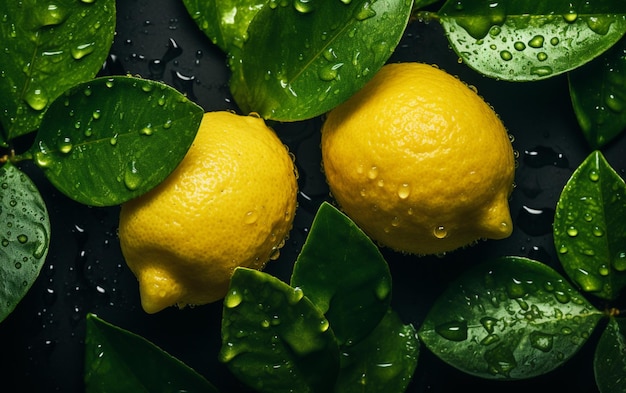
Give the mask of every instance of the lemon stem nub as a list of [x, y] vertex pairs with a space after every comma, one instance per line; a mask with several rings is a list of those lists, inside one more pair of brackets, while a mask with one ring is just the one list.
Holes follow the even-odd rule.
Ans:
[[146, 313], [153, 314], [177, 303], [182, 294], [182, 289], [175, 279], [169, 275], [166, 271], [159, 269], [153, 268], [142, 272], [139, 278], [139, 288], [142, 307]]

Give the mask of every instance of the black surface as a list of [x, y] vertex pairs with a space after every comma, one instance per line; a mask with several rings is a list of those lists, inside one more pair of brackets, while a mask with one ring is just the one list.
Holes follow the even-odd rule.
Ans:
[[[11, 386], [26, 392], [80, 392], [84, 390], [82, 379], [85, 314], [91, 311], [108, 321], [145, 337], [197, 370], [225, 392], [247, 392], [216, 359], [220, 344], [220, 323], [221, 303], [181, 310], [170, 308], [154, 315], [145, 314], [139, 304], [137, 283], [122, 259], [117, 238], [118, 208], [90, 208], [71, 201], [58, 192], [31, 166], [24, 164], [23, 168], [37, 184], [49, 209], [52, 228], [51, 247], [40, 277], [12, 315], [0, 324], [0, 383], [4, 392]], [[448, 281], [466, 268], [488, 257], [507, 255], [527, 256], [544, 262], [559, 270], [550, 231], [551, 218], [561, 190], [573, 171], [591, 151], [581, 133], [570, 105], [566, 77], [556, 77], [546, 81], [520, 84], [495, 81], [481, 76], [457, 61], [458, 57], [451, 51], [439, 24], [413, 22], [390, 61], [419, 61], [435, 64], [478, 88], [479, 93], [494, 107], [515, 139], [513, 145], [519, 155], [515, 189], [510, 202], [515, 228], [511, 238], [498, 241], [488, 241], [441, 258], [420, 258], [404, 256], [383, 250], [391, 268], [394, 282], [393, 305], [405, 322], [419, 325], [431, 303]], [[198, 30], [179, 0], [119, 0], [117, 34], [104, 74], [130, 73], [162, 80], [186, 93], [206, 110], [237, 109], [229, 93], [225, 55]], [[593, 379], [592, 358], [597, 332], [579, 353], [562, 367], [543, 377], [519, 382], [495, 382], [468, 376], [443, 363], [422, 347], [417, 371], [407, 392], [448, 392], [471, 388], [481, 392], [520, 391], [548, 391], [557, 385], [562, 391], [597, 392]], [[271, 263], [266, 270], [286, 280], [318, 205], [329, 196], [319, 163], [319, 119], [291, 124], [273, 124], [276, 130], [295, 154], [300, 171], [300, 205], [293, 232], [278, 261]], [[623, 178], [626, 167], [624, 148], [626, 142], [623, 136], [603, 149], [604, 156]], [[541, 210], [542, 214], [529, 215], [525, 208]]]

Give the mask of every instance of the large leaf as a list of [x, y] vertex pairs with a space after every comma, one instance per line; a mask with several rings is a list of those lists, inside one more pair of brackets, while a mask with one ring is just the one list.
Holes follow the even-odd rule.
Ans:
[[594, 371], [596, 382], [601, 393], [626, 392], [626, 318], [611, 318], [606, 329], [602, 334], [598, 343], [594, 356]]
[[36, 164], [45, 170], [45, 175], [59, 190], [74, 200], [88, 205], [101, 206], [117, 205], [144, 193], [162, 181], [181, 161], [194, 139], [204, 112], [201, 108], [172, 88], [162, 83], [132, 77], [121, 76], [94, 79], [74, 87], [54, 101], [44, 118], [32, 149]]
[[85, 392], [90, 393], [164, 392], [218, 393], [217, 389], [204, 378], [179, 360], [173, 357], [142, 337], [106, 322], [93, 314], [88, 314], [86, 318], [85, 361]]
[[587, 340], [603, 314], [597, 310], [554, 270], [542, 263], [519, 257], [504, 257], [475, 266], [452, 283], [433, 305], [418, 333], [423, 343], [441, 359], [464, 372], [485, 378], [514, 379], [531, 378], [551, 371], [573, 356]]
[[608, 49], [620, 39], [626, 31], [626, 2], [610, 0], [589, 1], [581, 0], [553, 0], [547, 1], [525, 0], [503, 0], [495, 2], [490, 0], [448, 0], [440, 11], [441, 22], [453, 48], [464, 62], [476, 70], [490, 77], [514, 81], [529, 81], [551, 77], [581, 66]]
[[413, 375], [417, 364], [419, 352], [419, 343], [414, 327], [410, 325], [404, 325], [396, 313], [390, 309], [381, 322], [371, 334], [364, 340], [351, 347], [342, 349], [341, 366], [339, 378], [335, 389], [336, 393], [381, 393], [404, 393]]
[[582, 130], [591, 148], [596, 149], [603, 146], [612, 140], [626, 129], [626, 58], [624, 54], [626, 50], [626, 39], [624, 38], [598, 58], [581, 68], [569, 73], [569, 84], [573, 107]]
[[9, 162], [0, 167], [0, 221], [3, 229], [0, 233], [0, 321], [4, 320], [15, 308], [19, 302], [28, 291], [39, 274], [47, 254], [50, 240], [50, 224], [47, 210], [42, 198], [33, 182], [21, 171]]
[[376, 245], [346, 216], [327, 203], [322, 203], [311, 226], [310, 232], [295, 265], [291, 279], [291, 286], [301, 288], [304, 293], [327, 317], [340, 344], [350, 345], [364, 338], [376, 327], [387, 312], [391, 301], [391, 275], [387, 264]]
[[411, 9], [412, 0], [362, 0], [342, 1], [300, 0], [282, 1], [272, 0], [256, 14], [248, 29], [248, 37], [241, 50], [233, 54], [230, 86], [237, 103], [244, 112], [256, 112], [265, 118], [283, 121], [305, 120], [324, 113], [344, 101], [365, 84], [380, 68], [390, 56], [398, 43], [407, 24]]
[[2, 39], [3, 53], [0, 57], [0, 97], [0, 119], [4, 133], [0, 138], [0, 142], [6, 142], [16, 137], [36, 130], [45, 111], [53, 100], [74, 84], [93, 78], [101, 68], [112, 44], [115, 28], [115, 0], [64, 0], [50, 1], [24, 0], [22, 1], [0, 1], [0, 14], [2, 18], [0, 25], [0, 35]]
[[558, 256], [566, 272], [581, 289], [604, 299], [615, 299], [626, 285], [626, 185], [623, 180], [610, 166], [600, 151], [593, 151], [574, 172], [563, 189], [556, 208], [553, 228], [555, 245], [558, 252]]
[[247, 32], [248, 26], [256, 14], [269, 1], [265, 0], [182, 0], [188, 12], [199, 27], [211, 40], [215, 44], [221, 48], [224, 52], [229, 53], [242, 46], [248, 36]]
[[233, 274], [228, 294], [224, 300], [222, 327], [222, 348], [220, 352], [220, 358], [239, 379], [260, 392], [276, 393], [285, 392], [315, 392], [326, 393], [332, 391], [339, 369], [339, 350], [332, 330], [327, 319], [299, 289], [293, 288], [269, 274], [246, 268], [237, 268]]

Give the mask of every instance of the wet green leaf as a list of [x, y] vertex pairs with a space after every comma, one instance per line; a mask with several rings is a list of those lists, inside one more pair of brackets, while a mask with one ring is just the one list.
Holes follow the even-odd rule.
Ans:
[[179, 360], [175, 358], [144, 338], [109, 323], [92, 314], [88, 314], [86, 318], [85, 361], [84, 379], [86, 393], [93, 393], [105, 392], [109, 393], [146, 392], [175, 392], [215, 393], [219, 391], [203, 377]]
[[3, 229], [0, 233], [0, 321], [4, 320], [14, 309], [30, 288], [40, 272], [48, 251], [50, 239], [50, 224], [47, 209], [42, 198], [33, 182], [21, 171], [11, 163], [6, 163], [0, 169], [0, 221]]
[[339, 349], [332, 330], [322, 312], [298, 289], [292, 287], [269, 274], [246, 268], [237, 268], [233, 274], [229, 290], [224, 302], [222, 325], [222, 347], [220, 353], [220, 360], [225, 363], [237, 378], [260, 392], [276, 393], [285, 392], [315, 392], [326, 393], [332, 391], [339, 368]]
[[182, 0], [188, 12], [199, 27], [211, 40], [215, 44], [221, 48], [224, 52], [229, 53], [243, 45], [248, 36], [247, 30], [250, 23], [256, 14], [263, 6], [267, 4], [267, 0]]
[[326, 315], [340, 344], [355, 343], [367, 336], [379, 323], [388, 310], [391, 300], [391, 275], [387, 264], [376, 245], [346, 216], [328, 203], [322, 203], [313, 222], [307, 239], [295, 264], [291, 280], [291, 286], [301, 288], [307, 297]]
[[528, 81], [548, 78], [576, 68], [588, 62], [615, 44], [626, 33], [626, 2], [609, 0], [591, 2], [583, 0], [556, 0], [546, 1], [524, 0], [485, 1], [467, 0], [448, 0], [440, 10], [440, 20], [454, 50], [467, 65], [485, 75], [495, 78], [513, 81]]
[[626, 58], [624, 54], [626, 50], [626, 39], [622, 38], [617, 44], [599, 57], [583, 67], [569, 73], [569, 84], [572, 101], [576, 116], [583, 132], [590, 146], [594, 149], [600, 148], [612, 140], [626, 129]]
[[597, 310], [554, 270], [545, 264], [521, 257], [504, 257], [476, 265], [452, 283], [436, 301], [418, 332], [420, 339], [433, 353], [449, 364], [467, 373], [486, 378], [515, 380], [535, 377], [551, 371], [572, 357], [585, 343], [603, 314]]
[[583, 290], [605, 299], [615, 299], [626, 285], [626, 185], [623, 180], [610, 166], [600, 151], [594, 151], [580, 164], [566, 184], [557, 203], [553, 228], [554, 240], [559, 259], [570, 278]]
[[390, 56], [399, 42], [411, 12], [412, 0], [358, 0], [346, 1], [298, 0], [282, 1], [272, 0], [259, 11], [249, 25], [248, 37], [241, 50], [232, 54], [231, 68], [233, 72], [230, 82], [231, 91], [237, 103], [244, 112], [258, 112], [263, 118], [283, 121], [303, 120], [325, 113], [348, 98], [365, 84], [380, 68]]
[[4, 133], [0, 138], [3, 143], [16, 137], [36, 130], [45, 111], [53, 100], [74, 84], [93, 78], [101, 68], [112, 44], [115, 28], [115, 0], [86, 1], [68, 0], [47, 1], [25, 0], [26, 1], [0, 1], [0, 35], [2, 39], [3, 53], [0, 57], [0, 94], [3, 98], [0, 102], [0, 119]]
[[44, 117], [34, 145], [31, 149], [36, 164], [43, 168], [46, 176], [59, 190], [71, 198], [86, 205], [101, 206], [117, 205], [146, 192], [161, 182], [180, 162], [194, 139], [203, 115], [203, 110], [174, 89], [162, 83], [126, 76], [100, 78], [75, 86], [54, 101]]
[[626, 318], [611, 318], [597, 345], [594, 357], [594, 372], [597, 386], [602, 393], [626, 392]]
[[416, 367], [419, 353], [419, 343], [414, 327], [410, 325], [404, 325], [396, 313], [390, 309], [381, 322], [367, 338], [353, 346], [342, 348], [341, 369], [335, 392], [346, 393], [377, 393], [381, 392], [390, 393], [401, 393], [405, 391], [412, 377]]

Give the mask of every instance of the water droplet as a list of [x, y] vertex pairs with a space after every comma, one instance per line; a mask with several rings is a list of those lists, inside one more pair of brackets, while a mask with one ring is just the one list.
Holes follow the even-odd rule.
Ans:
[[228, 308], [232, 308], [230, 309], [237, 307], [243, 300], [243, 298], [239, 291], [235, 289], [232, 289], [227, 295], [224, 300], [224, 305]]
[[53, 26], [58, 25], [62, 23], [66, 20], [68, 16], [68, 12], [63, 8], [55, 4], [48, 4], [46, 8], [35, 15], [38, 20], [38, 25], [42, 27], [47, 26]]
[[435, 331], [441, 336], [449, 340], [458, 342], [466, 340], [468, 336], [468, 332], [467, 321], [452, 321], [436, 326]]
[[34, 154], [35, 162], [40, 168], [48, 168], [54, 161], [51, 155], [41, 151], [38, 151]]
[[24, 234], [21, 234], [17, 236], [17, 239], [19, 243], [24, 244], [28, 242], [28, 236]]
[[608, 276], [608, 275], [610, 272], [610, 270], [608, 266], [604, 264], [602, 264], [598, 269], [598, 273], [602, 276]]
[[142, 135], [149, 136], [153, 134], [153, 129], [151, 124], [149, 124], [143, 128], [138, 132]]
[[388, 297], [391, 292], [391, 284], [385, 279], [381, 279], [375, 289], [375, 294], [377, 298], [378, 299], [382, 301], [388, 298]]
[[49, 99], [47, 95], [44, 90], [39, 88], [35, 88], [26, 92], [24, 98], [27, 104], [33, 109], [37, 111], [41, 111], [48, 105]]
[[319, 78], [324, 81], [331, 81], [337, 79], [338, 75], [338, 71], [343, 65], [343, 63], [338, 63], [336, 64], [324, 66], [319, 69], [318, 74]]
[[531, 75], [533, 75], [541, 77], [545, 77], [550, 75], [553, 73], [553, 69], [551, 67], [547, 66], [541, 66], [537, 67], [532, 67], [530, 70]]
[[398, 189], [398, 195], [400, 199], [405, 199], [409, 197], [410, 193], [410, 187], [408, 183], [402, 183]]
[[537, 55], [537, 59], [542, 62], [547, 60], [548, 59], [548, 55], [544, 52], [539, 52]]
[[613, 258], [612, 263], [613, 268], [618, 272], [622, 272], [626, 271], [626, 253], [625, 251], [621, 251], [617, 253], [615, 258]]
[[518, 41], [513, 44], [514, 48], [518, 51], [523, 51], [526, 47], [526, 46], [523, 42], [519, 41]]
[[294, 7], [298, 12], [303, 13], [308, 13], [313, 11], [314, 9], [314, 0], [294, 0], [294, 4], [293, 2]]
[[372, 4], [368, 1], [367, 0], [357, 12], [356, 11], [355, 17], [358, 21], [362, 21], [370, 18], [375, 16], [376, 14], [375, 10], [371, 9]]
[[506, 287], [507, 294], [511, 299], [515, 299], [524, 297], [527, 293], [525, 286], [523, 281], [513, 278], [508, 283]]
[[87, 43], [76, 46], [71, 49], [71, 53], [72, 57], [76, 60], [79, 60], [92, 53], [95, 49], [95, 42], [89, 42], [91, 43]]
[[543, 352], [548, 352], [553, 349], [554, 336], [551, 334], [544, 333], [536, 331], [532, 331], [529, 336], [529, 340], [532, 347], [537, 349]]
[[489, 335], [493, 333], [498, 321], [496, 318], [490, 317], [484, 317], [480, 319], [480, 321], [482, 325]]
[[493, 348], [485, 352], [484, 357], [488, 365], [489, 372], [495, 375], [509, 375], [511, 370], [518, 366], [514, 354], [510, 349], [503, 345], [498, 345]]
[[439, 239], [443, 239], [447, 237], [448, 233], [446, 228], [443, 226], [441, 225], [434, 228], [433, 233], [434, 236]]
[[376, 178], [378, 175], [378, 169], [376, 166], [372, 166], [368, 171], [367, 175], [369, 179], [376, 179]]
[[599, 175], [597, 171], [593, 169], [591, 170], [590, 171], [588, 176], [589, 178], [592, 182], [597, 182], [599, 179]]
[[500, 56], [503, 60], [508, 61], [512, 60], [513, 57], [511, 52], [507, 51], [508, 50], [504, 50], [500, 52]]
[[489, 334], [483, 338], [480, 342], [481, 345], [487, 346], [499, 341], [500, 341], [500, 337], [498, 335], [494, 334]]
[[541, 35], [537, 35], [532, 38], [532, 39], [528, 41], [528, 46], [529, 46], [533, 48], [539, 48], [543, 47], [544, 41], [544, 37]]
[[125, 171], [124, 174], [124, 184], [130, 191], [134, 191], [141, 185], [142, 179], [138, 172], [136, 168], [136, 161], [133, 160]]
[[554, 209], [550, 208], [542, 208], [538, 209], [529, 207], [524, 205], [519, 211], [516, 222], [521, 229], [526, 233], [532, 236], [539, 236], [548, 234], [552, 232], [552, 225], [555, 213]]
[[609, 32], [611, 25], [613, 22], [612, 18], [608, 17], [598, 16], [590, 16], [586, 18], [587, 25], [591, 30], [597, 34], [601, 35], [605, 35]]
[[576, 237], [578, 234], [578, 229], [575, 227], [571, 226], [566, 229], [566, 231], [567, 235], [571, 237]]
[[111, 78], [109, 79], [105, 82], [105, 86], [109, 88], [112, 88], [113, 87], [115, 83], [114, 84], [114, 79]]
[[604, 233], [603, 229], [597, 226], [595, 226], [592, 231], [593, 235], [597, 237], [601, 237], [605, 234]]
[[244, 222], [247, 224], [252, 224], [256, 222], [258, 218], [258, 215], [256, 211], [248, 211], [245, 215]]
[[550, 44], [553, 46], [557, 46], [560, 42], [559, 38], [558, 37], [554, 37], [550, 39]]
[[73, 145], [70, 138], [69, 137], [65, 137], [58, 143], [58, 148], [61, 153], [66, 154], [70, 153], [73, 148]]
[[605, 101], [608, 108], [614, 112], [618, 113], [622, 113], [624, 111], [625, 105], [624, 100], [612, 93], [607, 95]]
[[543, 167], [549, 165], [553, 165], [560, 168], [569, 168], [569, 160], [561, 153], [556, 152], [552, 148], [543, 146], [537, 146], [531, 150], [524, 151], [523, 162], [530, 167], [535, 168]]
[[113, 146], [117, 145], [118, 139], [118, 134], [116, 134], [110, 138], [109, 142], [111, 146]]
[[92, 114], [92, 117], [95, 121], [96, 120], [100, 119], [101, 115], [101, 111], [99, 109], [95, 110]]
[[14, 265], [16, 269], [21, 269], [22, 265], [22, 263], [18, 261], [14, 263]]

